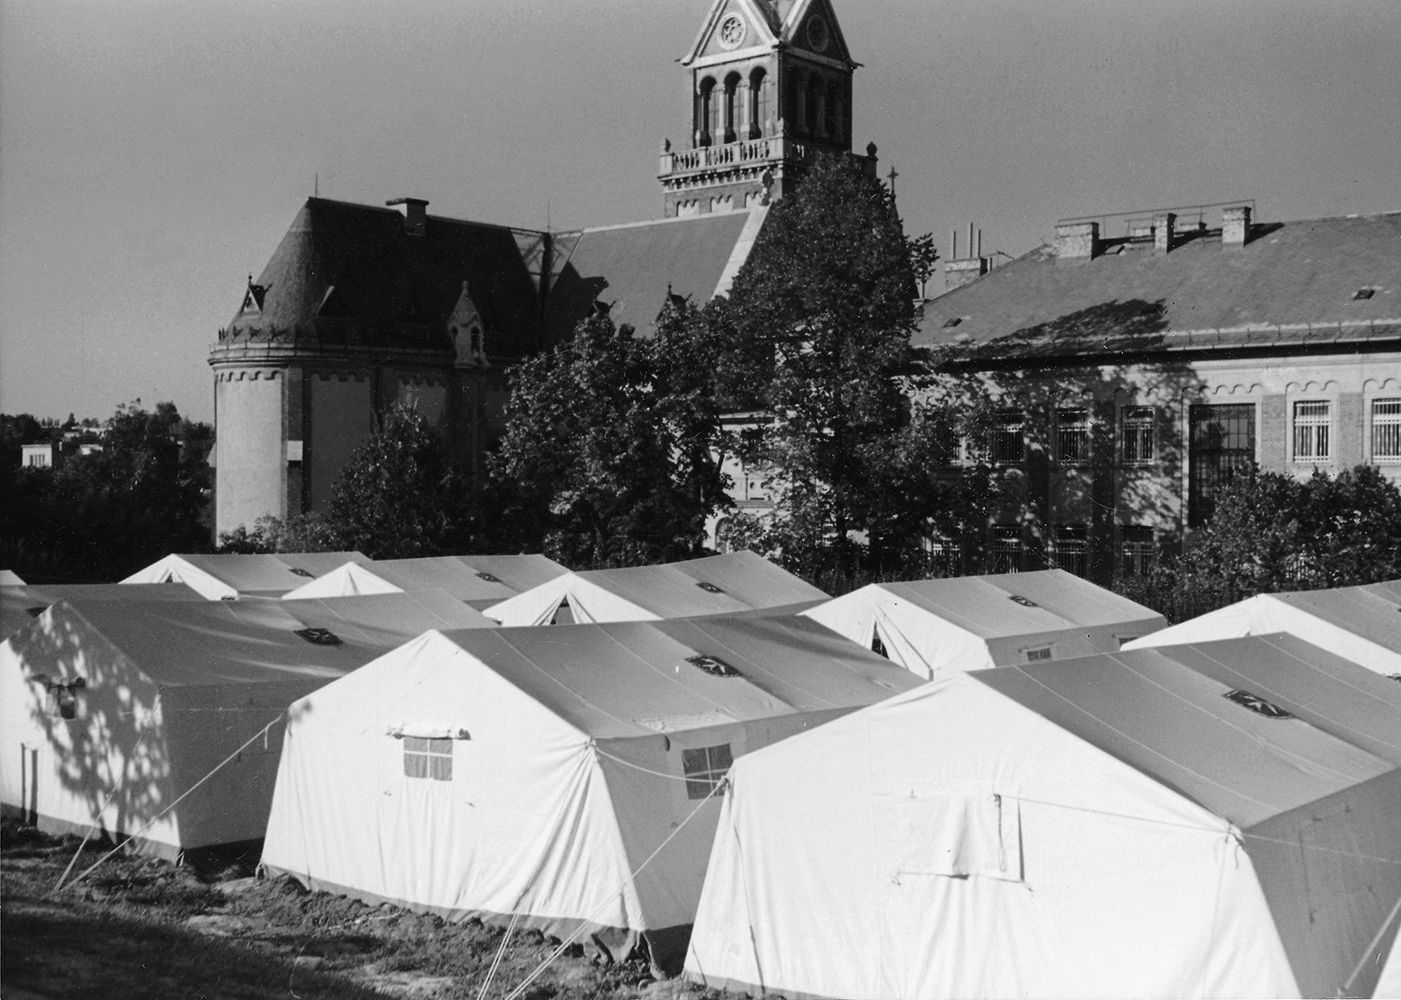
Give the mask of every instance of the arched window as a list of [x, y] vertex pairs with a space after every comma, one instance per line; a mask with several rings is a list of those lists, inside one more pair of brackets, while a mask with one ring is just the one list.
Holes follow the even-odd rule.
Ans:
[[795, 133], [803, 132], [805, 121], [804, 109], [805, 101], [805, 75], [800, 72], [794, 71], [790, 75], [786, 91], [786, 116], [790, 129]]
[[750, 138], [759, 138], [768, 133], [769, 103], [769, 89], [767, 85], [766, 74], [764, 68], [756, 68], [750, 75], [750, 109], [748, 134]]
[[825, 103], [825, 128], [828, 139], [833, 142], [839, 144], [844, 141], [844, 127], [841, 103], [841, 84], [836, 81], [832, 81], [827, 88]]
[[740, 113], [739, 100], [739, 87], [741, 79], [739, 73], [731, 73], [726, 77], [724, 86], [723, 139], [726, 144], [737, 140]]
[[696, 126], [696, 146], [710, 146], [714, 134], [713, 119], [715, 115], [714, 100], [715, 79], [706, 76], [700, 83], [697, 101]]

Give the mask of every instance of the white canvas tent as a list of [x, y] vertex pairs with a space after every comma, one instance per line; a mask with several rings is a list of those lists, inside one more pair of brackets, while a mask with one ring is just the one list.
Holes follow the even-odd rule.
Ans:
[[[522, 925], [562, 936], [581, 927], [607, 952], [624, 955], [642, 938], [655, 964], [676, 970], [702, 880], [716, 809], [707, 799], [732, 758], [918, 684], [914, 677], [803, 619], [701, 619], [427, 634], [293, 705], [263, 857], [266, 871], [291, 875], [315, 889], [406, 906], [453, 919], [518, 917]], [[665, 843], [633, 880], [628, 876]]]
[[371, 563], [347, 563], [288, 592], [283, 598], [328, 597], [397, 592], [410, 592], [434, 589], [442, 590], [477, 608], [489, 606], [569, 572], [566, 568], [542, 555], [468, 555], [375, 561]]
[[176, 601], [205, 601], [205, 597], [186, 585], [177, 583], [135, 585], [113, 584], [67, 584], [12, 586], [0, 587], [0, 639], [6, 638], [30, 624], [32, 620], [53, 604], [61, 600]]
[[211, 600], [232, 600], [248, 596], [279, 597], [305, 582], [348, 562], [368, 562], [367, 558], [358, 552], [329, 552], [323, 553], [237, 554], [171, 554], [122, 580], [124, 584], [177, 582], [186, 584]]
[[1138, 639], [1126, 648], [1139, 648], [1284, 631], [1334, 651], [1384, 675], [1401, 676], [1401, 580], [1370, 585], [1310, 591], [1258, 595]]
[[[1271, 716], [1268, 705], [1181, 662], [1182, 646], [1040, 664], [954, 674], [738, 761], [732, 770], [686, 964], [687, 977], [704, 985], [799, 997], [1181, 997], [1371, 995], [1392, 939], [1401, 886], [1401, 769], [1299, 717]], [[1375, 705], [1365, 710], [1375, 737], [1395, 746], [1401, 738], [1401, 718]], [[1258, 647], [1236, 652], [1237, 659], [1273, 655]]]
[[0, 586], [20, 586], [25, 585], [25, 581], [16, 573], [7, 569], [0, 569]]
[[[169, 857], [187, 851], [255, 840], [264, 834], [284, 725], [280, 720], [202, 785], [201, 779], [265, 727], [283, 717], [289, 703], [432, 627], [490, 625], [480, 615], [444, 594], [417, 594], [342, 601], [306, 601], [291, 609], [281, 602], [162, 602], [73, 600], [57, 603], [0, 646], [0, 805], [51, 831], [87, 831], [93, 824], [112, 837], [135, 835], [142, 851]], [[356, 609], [355, 602], [374, 601], [374, 607]]]
[[967, 670], [1084, 656], [1118, 650], [1123, 643], [1166, 626], [1166, 619], [1152, 610], [1060, 569], [1021, 573], [872, 584], [805, 610], [801, 613], [868, 648], [874, 648], [924, 678], [935, 678], [950, 670]]
[[654, 620], [775, 609], [795, 611], [827, 598], [826, 594], [751, 551], [745, 551], [659, 565], [568, 573], [485, 609], [485, 614], [508, 626], [549, 625], [564, 604], [576, 623]]

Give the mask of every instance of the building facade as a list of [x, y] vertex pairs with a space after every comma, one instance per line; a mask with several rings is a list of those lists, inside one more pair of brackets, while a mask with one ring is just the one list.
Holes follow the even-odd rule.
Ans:
[[916, 343], [950, 353], [952, 366], [987, 378], [1002, 406], [988, 441], [974, 444], [999, 469], [1010, 500], [993, 518], [983, 539], [935, 541], [958, 562], [959, 549], [979, 549], [985, 568], [997, 572], [1056, 565], [1098, 580], [1146, 572], [1160, 552], [1174, 549], [1212, 513], [1213, 488], [1251, 465], [1300, 477], [1370, 465], [1401, 482], [1401, 214], [1262, 223], [1252, 217], [1252, 205], [1240, 204], [1158, 212], [1142, 217], [1068, 220], [1057, 226], [1056, 241], [993, 271], [977, 260], [955, 269], [954, 289], [926, 304]]
[[[388, 406], [410, 404], [440, 428], [455, 460], [478, 474], [485, 453], [504, 428], [509, 367], [568, 336], [580, 320], [599, 310], [646, 335], [669, 295], [704, 302], [727, 289], [755, 243], [772, 199], [791, 189], [806, 163], [820, 154], [850, 155], [852, 62], [828, 0], [715, 0], [685, 60], [694, 128], [688, 152], [663, 153], [664, 219], [564, 232], [505, 227], [429, 215], [423, 198], [400, 198], [380, 207], [309, 198], [257, 279], [250, 276], [237, 312], [209, 352], [215, 383], [215, 537], [268, 516], [283, 517], [324, 507], [345, 464]], [[875, 149], [859, 160], [873, 174]]]

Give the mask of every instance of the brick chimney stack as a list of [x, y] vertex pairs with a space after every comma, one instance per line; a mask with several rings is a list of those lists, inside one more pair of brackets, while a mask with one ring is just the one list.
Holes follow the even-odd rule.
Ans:
[[1056, 254], [1059, 259], [1091, 259], [1098, 255], [1101, 249], [1098, 222], [1075, 222], [1058, 224], [1056, 228]]
[[1173, 247], [1176, 234], [1176, 214], [1169, 212], [1165, 212], [1155, 215], [1153, 224], [1154, 242], [1155, 252], [1168, 253]]
[[1252, 212], [1249, 206], [1226, 207], [1222, 213], [1222, 246], [1244, 246], [1248, 241]]
[[386, 202], [387, 207], [396, 207], [404, 217], [404, 230], [406, 235], [420, 237], [426, 235], [426, 208], [429, 202], [425, 200], [416, 198], [398, 198]]

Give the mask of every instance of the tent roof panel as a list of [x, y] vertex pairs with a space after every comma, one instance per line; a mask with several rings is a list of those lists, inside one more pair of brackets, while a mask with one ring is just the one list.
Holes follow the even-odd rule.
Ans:
[[1266, 718], [1225, 698], [1231, 687], [1177, 662], [1173, 646], [977, 672], [969, 675], [1242, 828], [1366, 780], [1389, 769], [1393, 765], [1296, 718]]
[[[581, 730], [597, 738], [615, 738], [805, 712], [864, 706], [919, 684], [914, 676], [805, 619], [715, 618], [446, 633], [448, 639]], [[717, 676], [687, 659], [698, 656], [716, 657], [739, 675]]]
[[828, 595], [753, 552], [743, 551], [660, 565], [580, 572], [577, 576], [664, 617], [713, 614], [824, 600]]
[[309, 579], [324, 574], [349, 561], [368, 562], [367, 558], [357, 551], [341, 552], [258, 554], [173, 554], [132, 575], [125, 581], [134, 583], [157, 582], [170, 578], [169, 572], [178, 573], [181, 566], [187, 566], [212, 577], [244, 595], [275, 595], [287, 592], [303, 584]]
[[1162, 616], [1145, 607], [1060, 569], [1031, 572], [877, 584], [873, 587], [907, 601], [980, 637], [992, 638], [1143, 621], [1164, 624]]
[[1401, 684], [1347, 659], [1286, 633], [1160, 647], [1176, 661], [1231, 687], [1251, 691], [1318, 728], [1401, 766]]
[[1268, 594], [1269, 599], [1282, 602], [1337, 625], [1387, 648], [1401, 653], [1401, 579], [1376, 584], [1311, 591]]
[[165, 601], [203, 602], [207, 599], [184, 583], [142, 584], [115, 584], [67, 584], [10, 586], [0, 587], [0, 639], [10, 636], [32, 622], [34, 617], [29, 611], [35, 608], [45, 608], [61, 600]]

